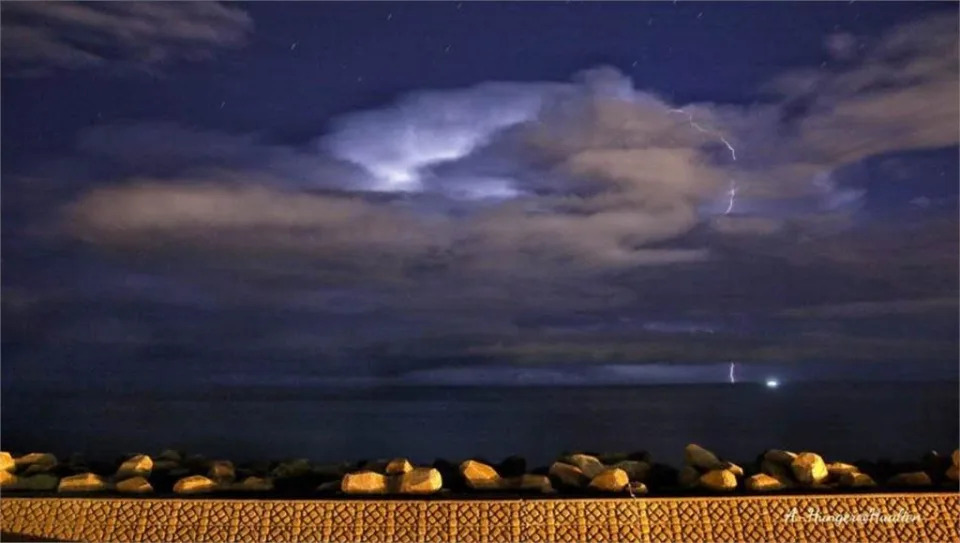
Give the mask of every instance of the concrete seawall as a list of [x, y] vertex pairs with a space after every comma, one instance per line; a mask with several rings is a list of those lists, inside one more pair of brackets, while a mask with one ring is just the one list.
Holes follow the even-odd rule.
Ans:
[[0, 498], [3, 533], [16, 539], [83, 541], [129, 541], [288, 542], [299, 541], [336, 542], [356, 541], [407, 542], [574, 542], [597, 541], [622, 542], [691, 541], [960, 541], [958, 493], [880, 494], [690, 498], [488, 500], [416, 501], [346, 500], [317, 501], [194, 499], [40, 498]]

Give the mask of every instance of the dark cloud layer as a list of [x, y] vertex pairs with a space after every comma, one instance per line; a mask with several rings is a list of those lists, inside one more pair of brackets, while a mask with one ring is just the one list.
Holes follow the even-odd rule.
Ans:
[[161, 2], [115, 2], [93, 3], [65, 2], [8, 2], [3, 5], [3, 26], [2, 49], [5, 74], [15, 73], [26, 76], [43, 76], [53, 74], [55, 70], [96, 68], [103, 69], [154, 69], [161, 65], [183, 60], [207, 60], [217, 48], [242, 46], [253, 26], [251, 18], [245, 11], [216, 2], [181, 3]]
[[[109, 123], [79, 133], [75, 153], [16, 185], [22, 219], [16, 234], [53, 247], [75, 265], [76, 284], [56, 290], [54, 271], [33, 275], [14, 267], [3, 285], [7, 345], [57, 359], [62, 345], [74, 345], [77, 359], [141, 359], [146, 366], [177, 358], [211, 371], [259, 371], [264, 367], [325, 375], [394, 377], [429, 368], [491, 364], [627, 364], [665, 362], [942, 361], [956, 354], [957, 247], [956, 192], [927, 199], [924, 178], [900, 179], [909, 195], [881, 218], [863, 204], [891, 181], [857, 174], [857, 165], [877, 156], [906, 160], [925, 149], [954, 151], [958, 142], [957, 18], [939, 17], [905, 23], [876, 38], [834, 34], [823, 43], [839, 63], [829, 69], [791, 69], [769, 82], [770, 101], [750, 104], [678, 103], [648, 91], [614, 67], [598, 67], [573, 75], [569, 81], [486, 82], [460, 89], [418, 91], [379, 107], [343, 115], [302, 146], [281, 145], [264, 136], [156, 122]], [[160, 5], [11, 7], [19, 17], [43, 15], [124, 47], [125, 57], [150, 65], [242, 43], [252, 24], [239, 8], [211, 4], [179, 10]], [[59, 68], [95, 64], [84, 41], [59, 39], [44, 48], [43, 62]], [[9, 52], [4, 40], [4, 59], [39, 60]], [[128, 26], [143, 31], [130, 35], [115, 32]], [[14, 258], [30, 259], [14, 245]], [[855, 321], [872, 321], [866, 333]]]

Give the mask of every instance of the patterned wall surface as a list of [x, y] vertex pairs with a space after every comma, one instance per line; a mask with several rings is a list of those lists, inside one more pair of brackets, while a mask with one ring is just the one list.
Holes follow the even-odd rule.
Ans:
[[[795, 541], [816, 542], [873, 541], [960, 541], [960, 493], [932, 494], [819, 495], [813, 496], [481, 501], [303, 501], [269, 500], [65, 498], [0, 498], [1, 527], [4, 533], [71, 541], [107, 541], [288, 542], [299, 541], [346, 542], [526, 542]], [[828, 516], [848, 514], [846, 521]]]

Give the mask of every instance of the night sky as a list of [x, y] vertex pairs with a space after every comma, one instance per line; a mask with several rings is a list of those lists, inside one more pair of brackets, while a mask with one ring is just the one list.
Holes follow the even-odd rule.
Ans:
[[956, 379], [958, 342], [958, 16], [956, 3], [343, 3], [167, 4], [3, 2], [2, 11], [2, 378], [4, 388], [175, 387], [210, 384], [564, 384], [725, 381], [731, 360], [748, 380], [773, 372], [791, 379]]

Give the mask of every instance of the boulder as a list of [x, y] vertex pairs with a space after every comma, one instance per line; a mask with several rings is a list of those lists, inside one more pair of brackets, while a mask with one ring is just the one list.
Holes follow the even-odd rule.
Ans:
[[776, 449], [772, 449], [765, 452], [763, 456], [763, 460], [787, 466], [789, 466], [797, 456], [797, 454], [790, 451]]
[[534, 491], [534, 490], [546, 493], [553, 492], [553, 487], [550, 479], [547, 475], [527, 474], [501, 479], [500, 489], [507, 490]]
[[9, 471], [5, 470], [0, 470], [0, 489], [4, 489], [15, 488], [18, 482], [18, 477]]
[[271, 471], [271, 476], [277, 479], [299, 477], [305, 476], [311, 472], [310, 460], [303, 458], [298, 459], [282, 462]]
[[700, 476], [699, 481], [700, 486], [715, 491], [729, 491], [734, 490], [737, 486], [737, 479], [732, 471], [724, 469], [717, 469], [708, 471]]
[[16, 487], [17, 490], [40, 491], [49, 491], [57, 488], [59, 483], [59, 478], [49, 473], [44, 473], [26, 477], [19, 477]]
[[926, 472], [920, 471], [915, 472], [901, 473], [893, 476], [887, 480], [887, 484], [894, 486], [909, 486], [914, 487], [928, 486], [932, 485], [932, 481], [930, 477]]
[[773, 476], [764, 473], [760, 473], [750, 476], [746, 481], [746, 485], [747, 489], [757, 492], [765, 492], [782, 490], [788, 487], [781, 480]]
[[869, 475], [858, 472], [850, 472], [844, 473], [839, 476], [839, 482], [842, 487], [872, 487], [877, 485]]
[[615, 463], [612, 467], [623, 469], [628, 475], [631, 481], [645, 481], [650, 471], [650, 464], [641, 461], [631, 460], [626, 460]]
[[637, 496], [646, 495], [649, 491], [647, 486], [643, 482], [637, 481], [633, 481], [628, 484], [627, 489], [628, 493], [633, 497]]
[[274, 487], [271, 479], [253, 476], [248, 476], [243, 481], [238, 483], [233, 486], [234, 489], [242, 491], [272, 491]]
[[677, 481], [680, 486], [684, 488], [694, 488], [699, 484], [700, 473], [694, 466], [686, 465], [678, 472]]
[[15, 459], [15, 464], [18, 469], [26, 469], [35, 465], [44, 467], [44, 471], [51, 469], [58, 464], [57, 457], [49, 453], [43, 453], [33, 452]]
[[235, 467], [231, 461], [227, 460], [217, 460], [212, 462], [208, 471], [208, 478], [209, 478], [219, 483], [228, 483], [233, 481], [236, 477]]
[[793, 479], [793, 473], [789, 464], [782, 464], [765, 459], [760, 462], [760, 471], [765, 474], [772, 476], [780, 480], [789, 479]]
[[795, 479], [801, 483], [809, 485], [822, 482], [827, 478], [829, 474], [825, 463], [821, 456], [811, 452], [804, 452], [796, 456], [790, 465]]
[[949, 481], [956, 482], [960, 481], [960, 468], [957, 464], [953, 464], [945, 471], [945, 478]]
[[742, 467], [738, 465], [728, 461], [724, 461], [722, 464], [723, 468], [731, 472], [738, 477], [744, 477], [745, 473]]
[[833, 462], [826, 464], [828, 474], [831, 479], [838, 480], [843, 474], [860, 472], [859, 470], [855, 465], [839, 462]]
[[492, 489], [499, 488], [501, 483], [501, 478], [494, 468], [486, 464], [473, 460], [467, 460], [460, 464], [459, 471], [469, 487], [475, 489]]
[[16, 463], [10, 453], [4, 451], [0, 451], [0, 471], [4, 471], [11, 472], [16, 469]]
[[570, 487], [581, 487], [587, 484], [589, 480], [577, 466], [560, 462], [554, 462], [550, 467], [548, 473], [562, 485]]
[[614, 452], [610, 453], [604, 453], [597, 456], [598, 460], [605, 465], [614, 465], [623, 461], [630, 459], [630, 453], [624, 452]]
[[428, 494], [436, 492], [442, 489], [442, 477], [438, 469], [422, 467], [424, 468], [415, 468], [400, 475], [399, 492], [405, 494]]
[[405, 458], [395, 458], [386, 464], [384, 470], [387, 475], [398, 475], [407, 473], [412, 471], [415, 469], [410, 462]]
[[175, 450], [170, 449], [166, 449], [157, 455], [156, 458], [157, 461], [166, 461], [173, 462], [178, 464], [182, 462], [183, 459], [181, 453]]
[[140, 476], [143, 477], [148, 477], [152, 471], [154, 463], [150, 456], [140, 454], [132, 457], [124, 461], [117, 470], [115, 477], [121, 479]]
[[595, 456], [584, 454], [573, 454], [568, 457], [569, 463], [570, 463], [578, 467], [585, 476], [592, 479], [602, 472], [607, 469]]
[[[44, 464], [38, 463], [37, 464], [27, 465], [25, 469], [21, 471], [23, 475], [30, 475], [40, 473], [44, 473], [54, 471], [58, 466], [58, 464]], [[90, 470], [84, 470], [85, 472]]]
[[153, 488], [146, 478], [142, 476], [136, 476], [121, 481], [116, 484], [116, 491], [123, 493], [149, 493], [153, 492]]
[[344, 493], [351, 494], [382, 494], [387, 492], [387, 479], [384, 475], [371, 471], [360, 471], [346, 474], [341, 481], [341, 489]]
[[684, 450], [684, 458], [686, 464], [693, 466], [702, 470], [723, 470], [723, 464], [715, 454], [708, 450], [696, 444], [688, 444]]
[[199, 475], [192, 475], [178, 480], [173, 487], [173, 492], [180, 494], [192, 494], [212, 492], [217, 489], [217, 483], [206, 477]]
[[606, 492], [619, 492], [624, 490], [630, 482], [627, 472], [619, 468], [609, 468], [602, 471], [592, 478], [588, 488]]
[[958, 450], [954, 450], [951, 456], [952, 465], [955, 466], [960, 466], [960, 449], [956, 449]]
[[93, 473], [85, 473], [66, 477], [60, 480], [58, 487], [58, 492], [85, 492], [106, 490], [107, 486], [101, 477]]

